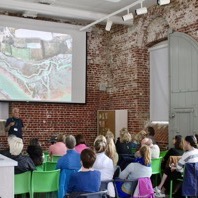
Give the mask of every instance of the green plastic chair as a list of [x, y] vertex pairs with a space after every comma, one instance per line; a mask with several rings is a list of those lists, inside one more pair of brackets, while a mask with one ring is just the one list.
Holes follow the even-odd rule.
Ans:
[[26, 197], [26, 195], [24, 194], [29, 193], [30, 195], [31, 191], [31, 171], [29, 171], [19, 174], [15, 174], [14, 177], [14, 193], [15, 195], [20, 194], [22, 194], [22, 197]]
[[41, 164], [43, 165], [36, 166], [36, 170], [39, 171], [44, 171], [44, 167], [45, 163]]
[[164, 150], [166, 151], [161, 151], [160, 153], [160, 157], [164, 158], [164, 157], [168, 151], [169, 150]]
[[52, 155], [51, 157], [52, 161], [51, 159], [52, 162], [57, 162], [58, 161], [60, 157], [61, 157], [63, 156], [56, 155]]
[[162, 157], [158, 157], [160, 158], [153, 158], [151, 161], [152, 175], [156, 175], [155, 178], [155, 185], [157, 185], [157, 177], [159, 173], [161, 178], [162, 171], [161, 173], [161, 167]]
[[47, 161], [46, 163], [45, 161], [44, 167], [44, 171], [51, 171], [56, 169], [57, 162], [55, 162]]
[[50, 171], [34, 171], [32, 172], [31, 189], [31, 194], [30, 198], [34, 198], [34, 193], [45, 193], [54, 192], [58, 192], [59, 187], [59, 183], [60, 169], [56, 170]]

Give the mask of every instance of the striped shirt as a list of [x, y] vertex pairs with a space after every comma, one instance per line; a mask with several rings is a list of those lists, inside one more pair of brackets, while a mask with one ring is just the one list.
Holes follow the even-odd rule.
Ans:
[[194, 163], [198, 162], [198, 149], [193, 148], [193, 150], [188, 151], [183, 154], [181, 158], [178, 162], [177, 167], [176, 166], [177, 171], [182, 172], [183, 172], [183, 168], [186, 163]]

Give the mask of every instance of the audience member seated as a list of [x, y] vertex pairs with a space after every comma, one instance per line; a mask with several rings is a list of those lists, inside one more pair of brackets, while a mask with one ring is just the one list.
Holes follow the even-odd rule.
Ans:
[[[150, 178], [152, 173], [151, 164], [151, 158], [150, 149], [148, 146], [144, 145], [139, 149], [140, 157], [136, 158], [134, 162], [130, 163], [120, 174], [119, 178], [121, 179], [136, 180], [140, 178], [147, 177], [149, 177]], [[120, 183], [117, 186], [118, 192], [119, 190], [120, 197], [131, 197], [131, 191], [132, 183], [128, 182], [123, 182], [125, 183]]]
[[65, 142], [67, 149], [67, 153], [61, 157], [60, 158], [57, 163], [56, 169], [74, 169], [79, 170], [81, 166], [80, 161], [80, 154], [75, 151], [76, 140], [74, 136], [72, 135], [68, 135], [65, 140]]
[[[114, 171], [114, 167], [112, 159], [109, 158], [105, 153], [105, 151], [107, 147], [107, 141], [105, 137], [101, 135], [97, 137], [94, 142], [94, 147], [96, 154], [96, 160], [93, 166], [94, 169], [100, 171], [101, 175], [101, 181], [111, 180], [113, 177]], [[114, 187], [112, 181], [110, 184], [109, 182], [107, 189], [108, 187], [108, 195], [111, 197], [115, 197], [115, 192]]]
[[155, 131], [153, 127], [149, 126], [148, 126], [147, 130], [148, 132], [148, 136], [147, 137], [151, 139], [152, 139], [153, 144], [156, 144], [156, 141], [154, 135], [155, 137]]
[[32, 171], [36, 169], [36, 168], [32, 160], [29, 156], [25, 156], [21, 154], [23, 147], [23, 141], [22, 139], [17, 137], [13, 135], [10, 135], [8, 138], [9, 152], [10, 153], [6, 156], [18, 162], [18, 166], [15, 166], [15, 174], [18, 174], [23, 173], [27, 171]]
[[123, 128], [120, 132], [120, 137], [118, 141], [116, 143], [116, 148], [117, 152], [119, 155], [122, 154], [131, 154], [132, 152], [133, 145], [131, 141], [131, 135], [126, 128]]
[[64, 144], [65, 139], [65, 135], [61, 134], [60, 133], [57, 137], [57, 142], [51, 145], [50, 144], [49, 150], [49, 154], [50, 156], [54, 155], [58, 155], [61, 156], [66, 154], [67, 150], [65, 143]]
[[170, 155], [171, 156], [179, 156], [183, 155], [184, 151], [183, 146], [183, 139], [181, 135], [177, 135], [173, 138], [173, 142], [174, 148], [170, 148], [164, 157], [162, 163], [162, 169], [165, 169], [166, 165], [168, 168], [169, 163], [168, 163]]
[[68, 193], [71, 195], [68, 197], [75, 197], [79, 194], [82, 193], [87, 193], [98, 192], [100, 188], [101, 182], [101, 174], [99, 171], [95, 170], [92, 168], [94, 163], [96, 159], [96, 154], [90, 149], [84, 149], [81, 153], [80, 157], [81, 157], [82, 166], [79, 172], [76, 172], [71, 175], [68, 188]]
[[[141, 142], [141, 146], [146, 145], [150, 148], [151, 152], [151, 156], [152, 160], [154, 158], [159, 158], [160, 154], [160, 149], [158, 145], [157, 144], [153, 144], [152, 139], [148, 138], [144, 138]], [[139, 156], [139, 151], [137, 151], [135, 155], [136, 157]]]
[[110, 131], [108, 130], [106, 134], [107, 146], [107, 148], [105, 152], [106, 155], [113, 160], [114, 167], [117, 165], [118, 161], [118, 153], [117, 153], [114, 141], [114, 134]]
[[159, 197], [165, 197], [165, 193], [164, 195], [161, 191], [163, 186], [167, 179], [174, 179], [174, 180], [181, 176], [182, 171], [183, 172], [185, 164], [188, 163], [194, 163], [198, 162], [198, 153], [197, 144], [197, 140], [195, 136], [191, 135], [192, 136], [187, 136], [185, 137], [184, 146], [184, 150], [186, 151], [181, 157], [177, 164], [172, 164], [170, 168], [165, 169], [163, 176], [159, 185], [154, 188], [155, 193], [156, 191], [156, 196]]
[[136, 145], [141, 147], [141, 143], [142, 139], [143, 139], [147, 136], [147, 132], [143, 130], [141, 130], [141, 131], [134, 135], [133, 139], [133, 143], [137, 144]]
[[77, 134], [79, 135], [76, 135], [75, 139], [76, 137], [76, 143], [75, 150], [79, 153], [80, 153], [85, 149], [89, 147], [86, 146], [86, 142], [84, 136], [81, 134]]
[[39, 166], [43, 164], [44, 156], [44, 154], [40, 143], [38, 139], [39, 138], [34, 138], [32, 139], [31, 139], [29, 144], [27, 148], [27, 152], [32, 160], [34, 162], [35, 166]]

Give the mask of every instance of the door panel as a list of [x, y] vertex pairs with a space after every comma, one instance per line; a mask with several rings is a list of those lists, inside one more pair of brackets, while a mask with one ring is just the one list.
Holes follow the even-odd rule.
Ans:
[[171, 146], [174, 135], [179, 134], [183, 135], [184, 137], [188, 134], [198, 133], [198, 72], [198, 43], [194, 39], [183, 33], [175, 32], [169, 35], [169, 58], [170, 88], [170, 103], [169, 112], [170, 116], [169, 117], [169, 146]]

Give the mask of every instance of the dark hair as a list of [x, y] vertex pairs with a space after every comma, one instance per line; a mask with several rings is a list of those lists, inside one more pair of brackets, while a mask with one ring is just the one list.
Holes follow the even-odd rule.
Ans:
[[28, 153], [30, 158], [31, 158], [35, 165], [35, 166], [42, 165], [43, 161], [43, 151], [40, 145], [29, 145], [27, 148], [27, 153]]
[[197, 148], [197, 140], [195, 136], [191, 135], [190, 136], [186, 136], [185, 138], [185, 142], [186, 140], [192, 147]]
[[81, 158], [82, 164], [84, 168], [91, 168], [93, 165], [96, 159], [96, 155], [93, 150], [89, 149], [85, 149], [81, 152], [81, 156], [80, 154]]
[[30, 140], [29, 145], [36, 146], [40, 146], [39, 139], [37, 138], [33, 138], [31, 139]]
[[80, 144], [86, 144], [84, 136], [81, 134], [79, 134], [75, 136], [76, 140], [76, 146]]
[[177, 135], [173, 138], [175, 139], [175, 144], [174, 145], [176, 149], [180, 149], [183, 150], [183, 139], [181, 135]]
[[147, 130], [148, 130], [148, 135], [150, 136], [154, 136], [155, 135], [155, 131], [153, 127], [149, 126]]
[[74, 148], [76, 145], [76, 140], [74, 136], [72, 135], [68, 135], [65, 140], [66, 147], [69, 149], [74, 149]]

